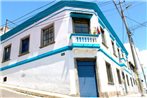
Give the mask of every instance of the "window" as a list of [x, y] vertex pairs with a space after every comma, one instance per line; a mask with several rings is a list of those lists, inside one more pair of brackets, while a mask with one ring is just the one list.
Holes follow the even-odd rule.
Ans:
[[11, 44], [9, 45], [5, 47], [4, 46], [3, 56], [3, 60], [2, 61], [4, 62], [10, 60], [10, 56], [11, 48]]
[[4, 77], [3, 80], [3, 82], [6, 82], [7, 81], [7, 77]]
[[126, 75], [128, 85], [129, 87], [129, 82], [128, 75]]
[[104, 30], [100, 27], [101, 31], [102, 41], [102, 45], [103, 43], [106, 47], [107, 46], [105, 34]]
[[46, 28], [42, 29], [41, 38], [41, 47], [45, 47], [46, 46], [54, 43], [54, 28], [53, 24], [51, 25]]
[[113, 53], [116, 57], [116, 52], [114, 43], [115, 42], [111, 41], [112, 45]]
[[124, 58], [124, 55], [122, 51], [122, 58]]
[[89, 22], [90, 20], [89, 19], [79, 18], [73, 18], [74, 26], [74, 32], [77, 33], [84, 33], [89, 34], [90, 33], [90, 29], [89, 31], [90, 27]]
[[117, 48], [118, 53], [118, 57], [120, 61], [120, 52], [119, 48]]
[[131, 76], [130, 79], [132, 87], [133, 87], [133, 82]]
[[113, 78], [112, 74], [111, 65], [110, 64], [106, 62], [106, 67], [108, 80], [108, 84], [115, 84], [113, 82]]
[[134, 86], [135, 84], [135, 79], [133, 78]]
[[122, 72], [122, 77], [124, 82], [126, 83], [126, 80], [124, 72]]
[[29, 53], [29, 40], [30, 40], [29, 36], [27, 36], [21, 39], [20, 48], [20, 56], [25, 54]]
[[118, 80], [119, 84], [123, 83], [121, 82], [121, 78], [119, 69], [116, 69]]

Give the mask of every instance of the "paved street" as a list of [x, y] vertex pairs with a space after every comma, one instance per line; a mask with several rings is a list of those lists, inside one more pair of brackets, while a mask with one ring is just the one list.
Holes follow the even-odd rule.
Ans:
[[28, 95], [27, 95], [17, 92], [3, 88], [0, 87], [0, 98], [36, 98]]

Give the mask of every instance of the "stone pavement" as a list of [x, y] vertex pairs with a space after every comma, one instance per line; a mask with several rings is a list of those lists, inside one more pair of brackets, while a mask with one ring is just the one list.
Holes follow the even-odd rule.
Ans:
[[[36, 98], [36, 97], [39, 98], [73, 98], [71, 96], [65, 95], [54, 93], [44, 91], [40, 91], [26, 88], [15, 86], [2, 83], [0, 83], [0, 88], [10, 89], [11, 90], [24, 94], [28, 95], [33, 96]], [[10, 97], [8, 98], [12, 98], [14, 97]]]
[[147, 98], [147, 94], [143, 95], [145, 96], [140, 96], [142, 95], [138, 93], [139, 94], [134, 94], [123, 96], [125, 98], [135, 98], [133, 97], [138, 98]]
[[[67, 95], [65, 95], [54, 93], [49, 92], [34, 90], [25, 88], [19, 87], [14, 86], [1, 83], [0, 84], [0, 91], [2, 90], [2, 92], [0, 92], [0, 95], [2, 95], [0, 98], [75, 98]], [[147, 94], [144, 95], [146, 96], [141, 96], [141, 94], [139, 93], [135, 94], [131, 94], [124, 96], [119, 96], [119, 98], [147, 98]], [[15, 96], [17, 97], [12, 97], [12, 95]], [[116, 97], [110, 97], [113, 98], [118, 98]], [[13, 93], [12, 93], [14, 90], [15, 94]], [[12, 92], [8, 91], [11, 90]], [[10, 97], [8, 96], [11, 95]], [[17, 95], [16, 93], [17, 91]]]
[[[21, 93], [8, 89], [0, 87], [0, 98], [34, 98], [34, 96], [32, 96], [25, 94]], [[36, 97], [35, 96], [35, 98], [36, 98]]]

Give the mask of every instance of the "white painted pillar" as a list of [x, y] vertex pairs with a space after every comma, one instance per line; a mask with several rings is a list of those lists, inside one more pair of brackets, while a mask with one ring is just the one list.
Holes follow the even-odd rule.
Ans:
[[68, 55], [69, 67], [69, 72], [70, 86], [70, 95], [74, 95], [73, 96], [77, 95], [77, 86], [76, 83], [77, 85], [76, 80], [76, 70], [75, 72], [76, 68], [75, 70], [74, 59], [71, 51], [70, 53], [69, 51]]

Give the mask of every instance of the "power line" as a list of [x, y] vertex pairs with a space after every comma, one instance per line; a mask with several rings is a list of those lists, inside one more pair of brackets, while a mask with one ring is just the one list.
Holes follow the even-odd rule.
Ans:
[[[29, 15], [35, 12], [36, 11], [37, 11], [45, 7], [46, 6], [47, 6], [55, 2], [57, 0], [53, 0], [55, 1], [52, 1], [42, 6], [31, 11], [20, 17], [11, 21], [12, 23], [13, 21], [13, 23], [23, 18], [24, 17]], [[4, 24], [0, 26], [5, 26], [5, 24]], [[32, 14], [32, 16], [33, 16], [33, 15]], [[26, 18], [25, 17], [25, 19], [26, 19]], [[22, 21], [23, 20], [21, 20], [21, 21]], [[8, 24], [9, 24], [9, 23], [8, 22]]]
[[139, 73], [138, 72], [138, 67], [135, 54], [134, 46], [133, 43], [134, 45], [133, 41], [132, 34], [129, 28], [128, 27], [124, 14], [124, 11], [123, 11], [121, 3], [123, 3], [119, 1], [119, 4], [120, 10], [119, 10], [115, 1], [116, 0], [112, 0], [118, 12], [121, 17], [126, 29], [127, 33], [130, 46], [130, 47], [132, 54], [133, 60], [135, 67], [135, 72], [137, 76], [137, 78], [139, 85], [138, 86], [141, 92], [141, 96], [144, 96], [142, 84], [139, 77], [140, 77]]
[[126, 18], [142, 26], [147, 27], [145, 24], [141, 24], [141, 23], [127, 16], [125, 16]]
[[99, 6], [101, 7], [111, 4], [112, 2], [111, 1], [101, 2], [100, 4], [98, 0], [96, 1]]

